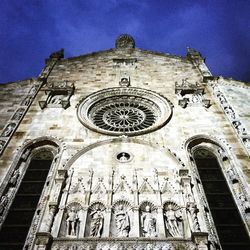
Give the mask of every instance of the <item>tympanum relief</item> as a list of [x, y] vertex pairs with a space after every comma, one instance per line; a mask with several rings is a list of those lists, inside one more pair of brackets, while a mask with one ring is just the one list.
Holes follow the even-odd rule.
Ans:
[[[134, 143], [125, 143], [118, 145], [119, 151], [115, 152], [114, 147], [110, 147], [105, 145], [93, 149], [88, 152], [83, 154], [71, 165], [61, 201], [58, 207], [65, 207], [59, 234], [60, 237], [79, 238], [103, 238], [107, 237], [122, 238], [138, 237], [151, 238], [160, 238], [164, 237], [175, 238], [183, 238], [190, 237], [192, 232], [200, 231], [200, 226], [197, 215], [199, 211], [195, 202], [190, 178], [186, 176], [181, 176], [179, 171], [180, 167], [179, 161], [170, 153], [163, 152], [152, 148], [148, 146]], [[149, 147], [149, 151], [153, 151], [151, 157], [142, 156], [145, 147]], [[126, 154], [128, 147], [133, 154], [133, 158], [128, 160], [130, 154]], [[94, 153], [96, 160], [94, 163], [91, 157]], [[102, 159], [102, 153], [106, 155]], [[57, 221], [60, 216], [56, 216]]]

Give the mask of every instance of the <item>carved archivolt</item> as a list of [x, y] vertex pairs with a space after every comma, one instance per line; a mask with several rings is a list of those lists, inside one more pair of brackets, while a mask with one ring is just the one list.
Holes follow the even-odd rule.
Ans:
[[[247, 223], [249, 228], [250, 223], [248, 214], [250, 211], [250, 202], [248, 191], [244, 188], [247, 186], [244, 182], [244, 178], [241, 176], [242, 174], [239, 167], [232, 159], [228, 150], [224, 147], [217, 140], [204, 135], [200, 135], [189, 139], [186, 143], [186, 148], [193, 167], [192, 171], [193, 175], [196, 180], [195, 185], [199, 195], [199, 199], [201, 202], [205, 212], [201, 211], [204, 215], [207, 229], [209, 233], [209, 238], [212, 245], [218, 245], [219, 240], [218, 239], [212, 217], [208, 208], [209, 207], [203, 190], [198, 172], [193, 157], [193, 152], [198, 152], [202, 154], [206, 152], [210, 152], [215, 155], [221, 167], [221, 169], [237, 203], [240, 213], [241, 211], [242, 216]], [[197, 213], [197, 207], [192, 203], [187, 206], [187, 211], [188, 219], [193, 217], [191, 225], [191, 230], [199, 230], [200, 228], [198, 223], [196, 223]]]

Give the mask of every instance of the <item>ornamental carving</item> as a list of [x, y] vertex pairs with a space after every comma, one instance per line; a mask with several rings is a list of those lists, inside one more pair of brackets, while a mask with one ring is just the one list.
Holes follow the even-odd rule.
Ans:
[[121, 35], [117, 38], [117, 39], [115, 44], [116, 48], [122, 49], [127, 48], [134, 48], [135, 46], [135, 42], [132, 36], [131, 36], [127, 34], [123, 34]]
[[204, 98], [205, 90], [205, 86], [198, 83], [195, 83], [195, 84], [188, 81], [186, 80], [188, 79], [183, 79], [181, 84], [180, 84], [176, 82], [175, 85], [175, 93], [176, 93], [178, 97], [178, 101], [179, 105], [183, 108], [185, 108], [188, 106], [195, 106], [200, 105], [206, 107], [204, 108], [209, 108], [210, 106], [210, 100]]
[[172, 114], [172, 107], [166, 99], [151, 91], [135, 88], [114, 88], [110, 89], [107, 89], [94, 93], [82, 101], [78, 108], [78, 118], [85, 126], [97, 132], [112, 135], [122, 135], [120, 134], [134, 135], [141, 134], [158, 129], [167, 123]]
[[43, 99], [44, 100], [39, 101], [39, 104], [42, 110], [43, 109], [47, 107], [54, 108], [56, 108], [61, 107], [65, 109], [69, 107], [70, 105], [70, 99], [73, 94], [74, 94], [75, 86], [74, 88], [74, 83], [70, 83], [66, 81], [62, 82], [52, 83], [47, 83], [45, 87], [41, 90], [45, 91], [45, 95]]

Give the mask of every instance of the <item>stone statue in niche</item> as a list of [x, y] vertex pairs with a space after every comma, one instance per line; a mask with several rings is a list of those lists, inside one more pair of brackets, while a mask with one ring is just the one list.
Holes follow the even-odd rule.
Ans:
[[8, 202], [8, 197], [5, 195], [4, 194], [1, 198], [0, 203], [0, 215], [3, 213]]
[[168, 204], [164, 213], [166, 225], [166, 229], [167, 229], [170, 236], [175, 237], [181, 237], [180, 226], [181, 221], [182, 223], [182, 214], [179, 207], [176, 207], [178, 206], [171, 203], [169, 204]]
[[191, 180], [188, 180], [190, 181], [184, 183], [183, 189], [185, 196], [186, 202], [194, 202], [194, 199], [192, 190], [192, 186], [193, 186], [191, 182]]
[[7, 137], [11, 134], [14, 129], [16, 124], [14, 123], [10, 123], [10, 125], [9, 123], [3, 132], [2, 135], [3, 137]]
[[77, 236], [77, 230], [79, 222], [79, 218], [75, 207], [74, 206], [69, 210], [68, 215], [68, 217], [66, 221], [66, 230], [68, 231], [66, 231], [68, 236]]
[[145, 208], [145, 211], [143, 215], [142, 216], [142, 228], [143, 236], [146, 237], [155, 237], [157, 236], [156, 229], [156, 219], [153, 215], [151, 211], [150, 205], [149, 207], [148, 204]]
[[20, 173], [18, 169], [16, 169], [10, 179], [9, 184], [12, 186], [16, 186], [17, 181], [19, 177]]
[[104, 218], [102, 209], [99, 207], [95, 208], [90, 214], [91, 218], [90, 231], [90, 236], [93, 237], [101, 237], [102, 232], [103, 228]]
[[115, 214], [115, 219], [117, 232], [117, 236], [120, 237], [127, 237], [129, 236], [130, 228], [130, 219], [128, 214], [126, 210], [125, 211], [123, 204], [119, 205], [118, 210]]

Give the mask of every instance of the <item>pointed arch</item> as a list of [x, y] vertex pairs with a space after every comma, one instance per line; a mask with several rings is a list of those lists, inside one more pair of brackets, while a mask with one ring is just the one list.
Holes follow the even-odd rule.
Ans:
[[[204, 213], [209, 224], [207, 228], [212, 228], [215, 226], [222, 249], [249, 249], [250, 243], [248, 231], [244, 223], [244, 211], [242, 211], [242, 204], [236, 204], [238, 194], [235, 191], [234, 183], [240, 183], [240, 177], [236, 170], [228, 151], [226, 147], [221, 145], [221, 143], [217, 140], [208, 136], [199, 135], [191, 138], [186, 142], [186, 149], [195, 172], [197, 173], [197, 185], [200, 192], [201, 196], [205, 195], [205, 204], [203, 204], [204, 208]], [[212, 235], [212, 240], [216, 240], [216, 236]], [[233, 171], [234, 174], [229, 175], [229, 171]], [[242, 188], [241, 193], [245, 192]], [[236, 178], [238, 182], [234, 182]]]
[[44, 207], [45, 200], [43, 199], [44, 187], [49, 185], [48, 176], [51, 169], [52, 163], [56, 163], [62, 144], [58, 139], [51, 137], [42, 137], [26, 142], [19, 150], [5, 178], [4, 183], [1, 188], [1, 195], [7, 197], [7, 202], [2, 215], [3, 220], [2, 221], [0, 231], [0, 249], [6, 249], [10, 246], [14, 249], [20, 249], [24, 247], [27, 235], [34, 235], [36, 228], [30, 226], [32, 225], [33, 217], [39, 219], [42, 213], [41, 211]]

